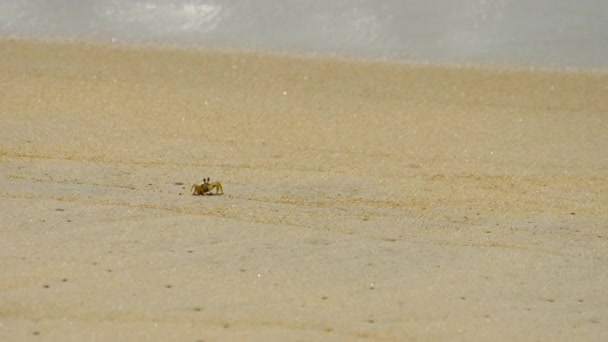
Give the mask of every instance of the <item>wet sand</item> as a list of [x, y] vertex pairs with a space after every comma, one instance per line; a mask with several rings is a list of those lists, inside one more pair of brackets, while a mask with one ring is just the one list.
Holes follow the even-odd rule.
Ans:
[[[116, 47], [89, 44], [4, 40], [0, 42], [0, 263], [0, 340], [355, 340], [607, 340], [608, 328], [608, 72], [532, 70], [486, 67], [438, 66], [203, 50]], [[224, 195], [191, 196], [190, 185], [207, 177], [224, 184]]]

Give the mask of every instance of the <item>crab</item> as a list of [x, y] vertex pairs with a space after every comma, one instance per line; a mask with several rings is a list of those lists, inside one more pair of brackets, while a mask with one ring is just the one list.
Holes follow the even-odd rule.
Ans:
[[204, 179], [202, 184], [193, 184], [191, 188], [192, 194], [193, 195], [212, 195], [212, 190], [214, 189], [216, 190], [216, 194], [220, 194], [220, 190], [222, 195], [223, 193], [223, 187], [221, 183], [216, 181], [217, 182], [214, 182], [210, 183], [210, 178], [205, 178], [207, 179]]

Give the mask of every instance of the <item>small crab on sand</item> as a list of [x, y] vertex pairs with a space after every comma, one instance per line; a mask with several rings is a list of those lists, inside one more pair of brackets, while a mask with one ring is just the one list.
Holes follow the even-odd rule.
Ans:
[[214, 182], [210, 183], [210, 178], [205, 178], [202, 184], [193, 184], [191, 188], [192, 194], [193, 195], [213, 195], [212, 190], [214, 189], [216, 190], [216, 194], [223, 194], [223, 187], [221, 183], [216, 181], [217, 182]]

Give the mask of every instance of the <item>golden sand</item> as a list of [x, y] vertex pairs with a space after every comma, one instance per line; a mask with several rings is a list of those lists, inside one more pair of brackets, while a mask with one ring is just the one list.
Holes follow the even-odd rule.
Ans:
[[[608, 72], [562, 71], [426, 65], [188, 49], [116, 47], [91, 44], [0, 40], [0, 317], [0, 340], [48, 339], [53, 340], [348, 340], [368, 338], [372, 340], [608, 340]], [[222, 196], [190, 196], [190, 186], [208, 177], [225, 185]]]

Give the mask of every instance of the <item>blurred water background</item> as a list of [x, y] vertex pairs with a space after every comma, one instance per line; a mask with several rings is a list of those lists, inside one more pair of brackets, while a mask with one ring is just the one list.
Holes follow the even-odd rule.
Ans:
[[436, 63], [501, 64], [548, 67], [608, 68], [608, 0], [320, 0], [148, 0], [144, 1], [112, 0], [0, 0], [0, 37], [24, 37], [99, 40], [108, 42], [180, 45], [193, 45], [202, 47], [271, 50], [300, 53], [336, 55]]

